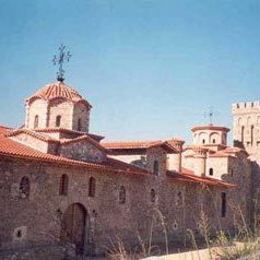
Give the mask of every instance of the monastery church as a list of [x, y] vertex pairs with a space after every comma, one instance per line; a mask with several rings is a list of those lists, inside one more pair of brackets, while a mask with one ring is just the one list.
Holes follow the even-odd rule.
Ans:
[[[110, 142], [102, 136], [89, 132], [91, 105], [83, 96], [61, 79], [56, 82], [45, 85], [26, 99], [24, 125], [17, 129], [0, 126], [0, 204], [1, 208], [0, 221], [0, 259], [21, 259], [10, 257], [9, 252], [27, 253], [28, 259], [46, 259], [46, 255], [56, 256], [52, 259], [63, 259], [61, 255], [66, 253], [65, 248], [71, 245], [77, 255], [103, 255], [111, 246], [111, 242], [119, 239], [130, 248], [135, 248], [138, 244], [138, 236], [145, 240], [152, 237], [153, 245], [164, 245], [166, 233], [169, 245], [178, 247], [187, 237], [187, 230], [191, 230], [196, 237], [200, 237], [201, 214], [206, 215], [213, 235], [221, 231], [233, 234], [245, 225], [251, 229], [256, 229], [260, 223], [259, 206], [255, 203], [260, 185], [259, 159], [260, 151], [260, 102], [238, 103], [232, 106], [234, 121], [234, 146], [229, 146], [227, 142], [228, 128], [212, 124], [192, 127], [191, 132], [193, 143], [187, 145], [181, 139], [126, 141]], [[39, 254], [36, 258], [28, 258], [36, 252]], [[39, 252], [45, 252], [42, 258]]]

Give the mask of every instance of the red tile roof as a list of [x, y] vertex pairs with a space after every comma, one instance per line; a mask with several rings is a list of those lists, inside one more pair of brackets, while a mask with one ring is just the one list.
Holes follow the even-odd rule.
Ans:
[[216, 186], [226, 188], [232, 188], [236, 187], [236, 185], [220, 180], [208, 177], [202, 177], [195, 175], [193, 171], [185, 168], [182, 168], [182, 174], [171, 171], [168, 171], [167, 174], [168, 177], [175, 181], [187, 182], [191, 183], [195, 183], [210, 186]]
[[2, 135], [0, 138], [0, 156], [12, 157], [16, 158], [27, 159], [41, 162], [54, 163], [55, 165], [74, 166], [84, 167], [90, 169], [99, 170], [103, 170], [115, 172], [126, 172], [136, 174], [150, 174], [144, 170], [134, 166], [126, 164], [122, 164], [122, 163], [115, 160], [108, 159], [105, 163], [91, 163], [80, 161], [74, 160], [59, 156], [57, 156], [40, 152], [22, 144], [14, 141]]
[[2, 126], [0, 124], [0, 137], [9, 133], [12, 129], [8, 127]]
[[160, 146], [167, 150], [167, 151], [176, 153], [177, 152], [178, 152], [176, 148], [172, 145], [166, 141], [156, 140], [152, 140], [154, 141], [127, 141], [119, 142], [121, 141], [113, 142], [102, 142], [101, 144], [106, 148], [110, 150], [131, 150], [146, 149], [154, 147], [158, 147]]
[[88, 141], [95, 146], [101, 150], [108, 153], [109, 151], [103, 146], [98, 142], [94, 140], [94, 139], [87, 135], [83, 135], [76, 138], [70, 139], [59, 140], [61, 141], [59, 142], [63, 145], [65, 145], [73, 143], [80, 142], [84, 140], [87, 140]]
[[239, 153], [241, 152], [246, 154], [247, 156], [248, 154], [244, 149], [236, 147], [226, 147], [225, 149], [221, 150], [218, 151], [212, 154], [210, 154], [210, 157], [234, 157]]
[[49, 100], [60, 97], [60, 98], [64, 98], [71, 101], [76, 102], [83, 101], [87, 103], [90, 108], [92, 106], [84, 99], [82, 97], [78, 92], [69, 86], [62, 82], [57, 82], [49, 84], [48, 84], [43, 87], [27, 99], [28, 102], [34, 98], [41, 98], [47, 100]]
[[22, 133], [24, 133], [36, 138], [36, 139], [47, 142], [54, 142], [58, 143], [59, 141], [55, 139], [50, 137], [50, 136], [40, 134], [34, 131], [28, 129], [22, 128], [24, 129], [17, 129], [9, 132], [6, 136], [8, 137], [12, 137], [18, 135]]
[[213, 130], [220, 131], [229, 132], [230, 130], [231, 129], [221, 126], [216, 126], [212, 124], [208, 124], [210, 125], [198, 126], [196, 126], [191, 129], [192, 133], [193, 132], [200, 130]]
[[83, 132], [81, 131], [72, 130], [64, 128], [38, 128], [33, 130], [36, 132], [50, 133], [53, 132], [53, 133], [57, 132], [70, 134], [81, 135], [87, 135], [96, 140], [97, 141], [99, 141], [103, 139], [105, 137], [96, 134]]

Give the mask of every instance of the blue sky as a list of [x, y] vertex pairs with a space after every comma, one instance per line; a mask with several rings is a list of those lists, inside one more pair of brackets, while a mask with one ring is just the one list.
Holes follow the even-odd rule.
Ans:
[[216, 0], [197, 1], [179, 0], [55, 0], [0, 0], [0, 48], [1, 52], [0, 67], [0, 97], [1, 103], [0, 124], [17, 127], [24, 122], [24, 99], [42, 86], [56, 80], [56, 68], [50, 63], [60, 43], [67, 45], [73, 56], [66, 68], [65, 82], [78, 90], [93, 106], [91, 117], [91, 132], [102, 134], [109, 139], [145, 139], [181, 137], [189, 141], [191, 126], [208, 123], [208, 119], [204, 115], [211, 106], [215, 112], [214, 123], [232, 127], [231, 103], [259, 99], [260, 73], [260, 1]]

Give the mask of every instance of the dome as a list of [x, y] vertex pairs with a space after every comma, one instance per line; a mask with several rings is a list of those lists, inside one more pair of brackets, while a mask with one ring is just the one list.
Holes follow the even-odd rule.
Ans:
[[64, 98], [70, 101], [75, 102], [82, 101], [87, 102], [90, 107], [90, 104], [75, 90], [69, 86], [62, 82], [58, 82], [60, 81], [53, 83], [45, 85], [45, 86], [38, 90], [38, 91], [28, 98], [27, 97], [27, 101], [29, 101], [35, 98], [41, 98], [45, 100], [51, 100], [55, 98]]

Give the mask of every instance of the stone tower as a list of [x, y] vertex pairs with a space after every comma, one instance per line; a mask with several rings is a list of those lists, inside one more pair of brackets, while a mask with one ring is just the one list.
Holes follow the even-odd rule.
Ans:
[[260, 101], [256, 101], [254, 102], [246, 102], [236, 103], [232, 105], [233, 123], [233, 129], [234, 145], [244, 148], [251, 155], [260, 155]]
[[72, 130], [82, 132], [89, 132], [89, 118], [90, 114], [91, 106], [79, 93], [61, 81], [59, 81], [54, 83], [46, 85], [30, 97], [26, 99], [26, 109], [25, 128], [30, 129], [61, 129]]

